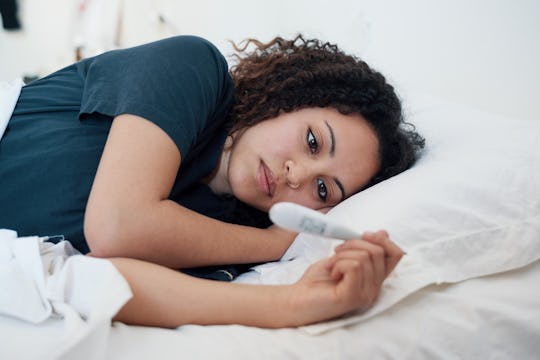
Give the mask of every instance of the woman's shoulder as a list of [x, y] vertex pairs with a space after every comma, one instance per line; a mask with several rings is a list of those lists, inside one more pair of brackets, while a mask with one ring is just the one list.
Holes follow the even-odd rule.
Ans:
[[146, 83], [152, 78], [151, 85], [159, 80], [163, 83], [174, 81], [185, 83], [191, 75], [202, 76], [208, 79], [210, 83], [229, 84], [228, 62], [216, 46], [206, 39], [193, 35], [178, 35], [135, 46], [110, 51], [91, 58], [85, 59], [78, 63], [77, 68], [84, 78], [90, 70], [101, 75], [97, 78], [116, 78], [129, 74], [130, 82], [136, 82], [141, 86]]
[[212, 42], [205, 38], [195, 35], [177, 35], [158, 40], [157, 42], [161, 41], [174, 43], [178, 45], [184, 46], [203, 47], [207, 47], [211, 49], [219, 52], [216, 46]]
[[226, 62], [226, 61], [223, 55], [215, 45], [207, 39], [194, 35], [180, 35], [166, 38], [142, 45], [141, 48], [146, 48], [152, 51], [158, 51], [173, 52], [184, 55], [182, 56], [190, 55], [196, 58], [212, 55], [216, 59], [220, 61]]

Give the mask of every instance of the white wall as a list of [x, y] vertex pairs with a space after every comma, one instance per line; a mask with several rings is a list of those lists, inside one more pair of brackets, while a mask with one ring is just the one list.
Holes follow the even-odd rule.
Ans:
[[[345, 49], [362, 57], [392, 80], [401, 92], [416, 91], [427, 92], [435, 96], [475, 106], [484, 110], [513, 116], [539, 119], [535, 101], [540, 91], [540, 20], [540, 2], [533, 0], [449, 0], [445, 1], [415, 0], [402, 1], [396, 0], [279, 0], [267, 1], [245, 0], [206, 0], [188, 1], [162, 0], [150, 2], [145, 0], [123, 0], [120, 46], [130, 46], [178, 33], [201, 35], [213, 41], [223, 52], [230, 54], [231, 48], [227, 40], [239, 41], [247, 37], [257, 37], [265, 41], [276, 35], [292, 36], [298, 32], [336, 42]], [[17, 33], [0, 32], [0, 81], [30, 73], [47, 73], [72, 61], [74, 56], [74, 41], [76, 0], [19, 0], [24, 31]], [[158, 14], [163, 14], [170, 24], [158, 22]]]

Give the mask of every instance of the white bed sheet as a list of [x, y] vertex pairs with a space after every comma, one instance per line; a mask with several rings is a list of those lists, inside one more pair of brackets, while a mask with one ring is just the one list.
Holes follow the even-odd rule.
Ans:
[[[85, 341], [88, 346], [83, 345], [66, 354], [63, 359], [176, 359], [180, 358], [199, 359], [356, 359], [360, 358], [377, 359], [536, 359], [540, 350], [540, 289], [536, 285], [540, 280], [540, 261], [524, 268], [496, 275], [473, 279], [453, 285], [432, 285], [417, 292], [391, 309], [375, 317], [348, 327], [337, 328], [320, 335], [312, 335], [300, 329], [269, 330], [235, 325], [227, 326], [184, 326], [176, 330], [131, 326], [115, 322], [108, 332], [102, 331]], [[2, 341], [0, 355], [1, 359], [48, 359], [62, 347], [62, 339], [65, 335], [65, 323], [60, 319], [50, 319], [38, 326], [0, 315], [0, 334]]]
[[174, 359], [181, 357], [194, 359], [409, 359], [537, 359], [540, 352], [540, 287], [536, 286], [540, 280], [540, 261], [524, 268], [496, 275], [473, 279], [451, 285], [432, 285], [417, 292], [387, 311], [363, 322], [335, 329], [320, 335], [312, 335], [298, 329], [269, 330], [239, 326], [185, 326], [175, 330], [136, 327], [114, 324], [107, 349], [107, 359], [127, 358], [132, 360], [153, 358]]

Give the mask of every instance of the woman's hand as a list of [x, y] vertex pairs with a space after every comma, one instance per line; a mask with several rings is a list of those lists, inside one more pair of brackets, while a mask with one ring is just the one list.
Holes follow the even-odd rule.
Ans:
[[366, 309], [373, 304], [380, 292], [382, 283], [395, 267], [403, 255], [402, 250], [390, 240], [387, 232], [383, 230], [375, 233], [364, 233], [361, 239], [349, 240], [335, 248], [335, 254], [331, 257], [320, 261], [310, 266], [301, 279], [293, 286], [289, 303], [300, 325], [329, 319], [354, 310], [361, 310]]

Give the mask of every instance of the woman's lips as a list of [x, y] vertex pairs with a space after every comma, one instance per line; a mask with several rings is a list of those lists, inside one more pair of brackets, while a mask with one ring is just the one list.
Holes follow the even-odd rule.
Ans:
[[259, 189], [270, 197], [272, 197], [275, 191], [275, 186], [276, 188], [274, 177], [272, 172], [264, 162], [265, 161], [261, 161], [259, 169], [257, 176], [257, 182]]

